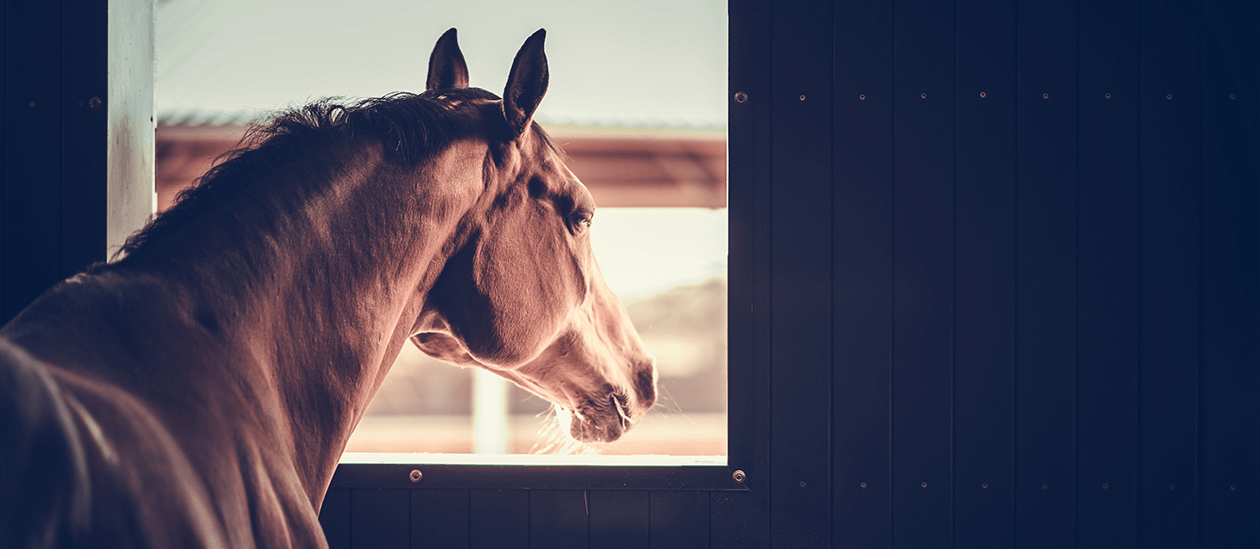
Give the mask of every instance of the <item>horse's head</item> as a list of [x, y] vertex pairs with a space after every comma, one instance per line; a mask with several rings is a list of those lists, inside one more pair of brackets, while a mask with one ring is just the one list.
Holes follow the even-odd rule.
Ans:
[[[653, 357], [646, 351], [621, 303], [605, 284], [592, 252], [589, 234], [595, 207], [590, 193], [565, 165], [562, 156], [531, 118], [547, 89], [548, 70], [543, 48], [544, 30], [529, 37], [515, 58], [499, 111], [488, 124], [488, 153], [483, 172], [485, 192], [461, 223], [457, 245], [427, 298], [413, 341], [424, 353], [447, 362], [487, 369], [571, 412], [570, 435], [582, 442], [611, 442], [627, 430], [655, 403], [656, 375]], [[452, 28], [439, 40], [430, 60], [427, 92], [440, 95], [443, 90], [468, 87], [468, 73]]]

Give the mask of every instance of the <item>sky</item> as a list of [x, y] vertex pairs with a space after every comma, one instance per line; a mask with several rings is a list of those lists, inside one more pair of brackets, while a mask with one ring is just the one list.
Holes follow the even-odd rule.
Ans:
[[[406, 0], [162, 0], [157, 6], [157, 67], [155, 97], [159, 118], [194, 115], [207, 120], [223, 114], [249, 119], [326, 96], [375, 97], [395, 91], [423, 91], [429, 56], [439, 35], [454, 26], [469, 69], [471, 84], [501, 95], [513, 58], [526, 37], [544, 27], [551, 85], [535, 117], [543, 124], [566, 124], [724, 128], [726, 109], [726, 5], [724, 0], [547, 0], [532, 2], [441, 2]], [[592, 244], [607, 283], [623, 301], [632, 301], [672, 287], [726, 274], [726, 210], [630, 208], [598, 209], [591, 234]]]
[[271, 111], [327, 96], [374, 97], [395, 91], [422, 91], [430, 52], [439, 35], [455, 26], [473, 85], [501, 94], [515, 53], [527, 37], [539, 28], [547, 28], [546, 50], [551, 74], [550, 88], [537, 116], [541, 122], [564, 123], [725, 127], [726, 55], [726, 6], [724, 0], [546, 0], [531, 2], [444, 2], [405, 0], [162, 0], [157, 7], [157, 53], [156, 100], [159, 116], [195, 111], [205, 113]]

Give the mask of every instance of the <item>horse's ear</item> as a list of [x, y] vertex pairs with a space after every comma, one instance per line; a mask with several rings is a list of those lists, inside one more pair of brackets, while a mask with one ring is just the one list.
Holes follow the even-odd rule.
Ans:
[[458, 88], [467, 88], [469, 84], [468, 70], [463, 55], [458, 46], [455, 28], [451, 28], [442, 35], [437, 42], [430, 58], [426, 87], [427, 91]]
[[548, 86], [549, 76], [546, 57], [544, 51], [545, 29], [541, 29], [526, 40], [514, 60], [503, 97], [503, 107], [506, 120], [515, 137], [519, 137], [528, 128], [534, 113], [546, 92]]

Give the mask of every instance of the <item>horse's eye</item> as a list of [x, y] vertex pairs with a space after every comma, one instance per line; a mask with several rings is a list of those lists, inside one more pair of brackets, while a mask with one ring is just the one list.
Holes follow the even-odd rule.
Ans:
[[570, 215], [570, 223], [571, 229], [575, 235], [582, 233], [590, 227], [592, 223], [592, 219], [593, 215], [588, 212], [580, 211]]

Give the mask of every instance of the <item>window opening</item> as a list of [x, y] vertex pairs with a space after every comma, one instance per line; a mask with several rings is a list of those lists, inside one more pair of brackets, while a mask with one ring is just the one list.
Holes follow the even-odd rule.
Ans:
[[[483, 5], [418, 5], [400, 0], [377, 0], [351, 10], [290, 0], [259, 4], [237, 0], [210, 2], [160, 1], [157, 16], [158, 193], [160, 210], [237, 142], [248, 123], [275, 111], [327, 96], [374, 97], [394, 91], [421, 91], [430, 47], [447, 27], [456, 26], [474, 85], [500, 94], [515, 50], [538, 27], [548, 28], [547, 52], [553, 78], [537, 117], [571, 158], [568, 166], [588, 185], [599, 207], [592, 230], [593, 247], [606, 281], [623, 302], [650, 351], [657, 357], [660, 377], [658, 403], [643, 422], [617, 442], [594, 449], [602, 456], [530, 458], [506, 455], [593, 449], [567, 448], [546, 402], [491, 373], [439, 363], [407, 344], [349, 443], [343, 462], [390, 461], [381, 453], [420, 452], [438, 455], [407, 457], [435, 463], [569, 463], [718, 464], [726, 453], [726, 236], [725, 157], [726, 3], [708, 0], [683, 4], [654, 0], [651, 5], [563, 0], [533, 4], [508, 2], [490, 10]], [[711, 456], [702, 458], [613, 458], [628, 454]]]

